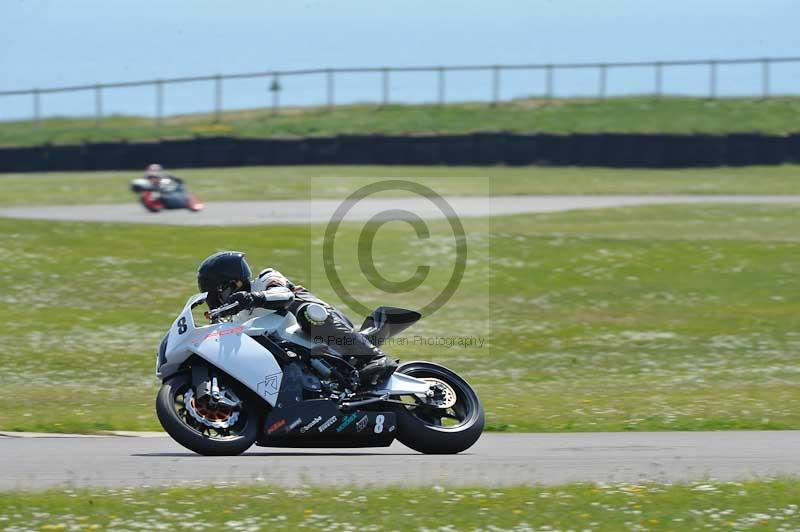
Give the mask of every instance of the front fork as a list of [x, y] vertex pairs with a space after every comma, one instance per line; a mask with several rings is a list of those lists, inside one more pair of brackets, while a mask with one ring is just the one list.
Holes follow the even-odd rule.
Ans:
[[[223, 405], [231, 407], [238, 407], [241, 402], [232, 399], [221, 393], [217, 376], [211, 374], [208, 367], [203, 365], [192, 366], [192, 383], [198, 400], [206, 396], [210, 396], [209, 402], [209, 406], [214, 407], [217, 405]], [[233, 395], [229, 389], [226, 395]]]

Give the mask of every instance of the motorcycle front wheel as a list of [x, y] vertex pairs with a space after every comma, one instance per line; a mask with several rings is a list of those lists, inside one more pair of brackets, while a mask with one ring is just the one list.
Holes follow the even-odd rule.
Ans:
[[468, 383], [454, 372], [442, 366], [427, 362], [410, 362], [399, 367], [396, 371], [410, 376], [428, 381], [437, 395], [433, 399], [414, 397], [395, 397], [405, 402], [397, 408], [398, 431], [397, 439], [406, 446], [425, 454], [454, 454], [464, 451], [473, 445], [481, 435], [484, 425], [484, 412], [478, 396]]
[[161, 207], [159, 207], [157, 202], [152, 201], [148, 199], [143, 196], [140, 196], [140, 202], [144, 208], [148, 211], [152, 213], [157, 213], [161, 211]]
[[164, 380], [156, 399], [156, 410], [159, 421], [166, 432], [181, 445], [199, 454], [213, 456], [241, 454], [255, 443], [259, 433], [259, 412], [253, 401], [243, 400], [237, 408], [221, 405], [215, 406], [209, 405], [206, 398], [196, 399], [190, 374], [181, 373]]

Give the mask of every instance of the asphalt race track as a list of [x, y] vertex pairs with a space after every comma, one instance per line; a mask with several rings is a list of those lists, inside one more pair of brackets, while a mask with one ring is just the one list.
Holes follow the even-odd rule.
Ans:
[[146, 437], [48, 435], [34, 438], [0, 435], [0, 490], [62, 486], [150, 486], [162, 484], [220, 482], [255, 482], [285, 486], [312, 485], [473, 485], [556, 484], [568, 482], [609, 482], [733, 480], [800, 474], [800, 431], [729, 431], [725, 432], [586, 433], [528, 434], [485, 433], [474, 447], [459, 455], [421, 455], [396, 442], [390, 448], [364, 449], [286, 449], [254, 447], [239, 457], [202, 457], [189, 452], [163, 434]]
[[[327, 223], [345, 200], [332, 199], [294, 200], [223, 202], [208, 202], [204, 211], [195, 213], [184, 210], [163, 211], [159, 213], [150, 213], [137, 203], [100, 205], [46, 206], [4, 208], [0, 209], [0, 217], [68, 221], [113, 222], [185, 225], [249, 225]], [[800, 195], [765, 196], [741, 195], [734, 196], [714, 195], [574, 196], [503, 196], [481, 197], [456, 196], [444, 198], [459, 217], [479, 217], [528, 213], [554, 212], [577, 209], [616, 207], [655, 204], [719, 203], [730, 204], [743, 203], [799, 204]], [[367, 198], [354, 204], [344, 219], [351, 221], [365, 221], [379, 213], [395, 210], [386, 216], [400, 220], [397, 210], [409, 210], [426, 219], [445, 217], [438, 206], [427, 199], [419, 197], [378, 198]]]

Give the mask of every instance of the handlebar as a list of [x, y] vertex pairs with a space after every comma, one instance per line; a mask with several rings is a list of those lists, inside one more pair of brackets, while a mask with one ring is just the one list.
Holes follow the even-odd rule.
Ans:
[[225, 315], [230, 311], [239, 307], [239, 302], [234, 302], [216, 308], [210, 311], [209, 312], [209, 316], [211, 320], [221, 317]]

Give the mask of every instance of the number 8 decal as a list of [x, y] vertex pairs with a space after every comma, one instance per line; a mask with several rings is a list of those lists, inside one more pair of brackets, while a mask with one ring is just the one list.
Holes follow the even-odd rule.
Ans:
[[383, 426], [385, 418], [385, 416], [381, 414], [378, 414], [375, 419], [375, 424], [374, 431], [377, 435], [383, 432]]
[[187, 326], [186, 318], [185, 317], [181, 317], [178, 322], [177, 324], [178, 328], [178, 334], [181, 335], [187, 332], [188, 327]]

